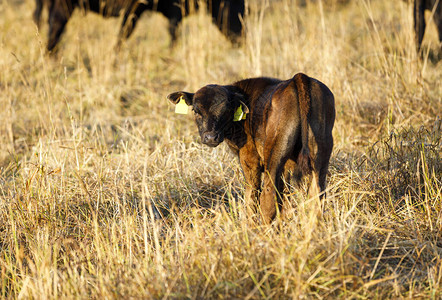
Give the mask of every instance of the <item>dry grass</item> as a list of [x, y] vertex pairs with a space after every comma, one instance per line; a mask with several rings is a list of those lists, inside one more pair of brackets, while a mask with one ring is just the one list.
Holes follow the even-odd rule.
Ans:
[[[120, 20], [77, 14], [71, 19], [58, 56], [51, 59], [43, 54], [47, 25], [39, 33], [31, 20], [33, 1], [18, 2], [7, 0], [0, 3], [0, 214], [0, 296], [10, 298], [243, 298], [247, 299], [266, 298], [440, 298], [442, 274], [442, 205], [441, 126], [442, 68], [435, 28], [431, 25], [425, 39], [423, 60], [418, 59], [413, 42], [411, 9], [404, 1], [308, 1], [306, 6], [295, 0], [271, 1], [267, 8], [264, 1], [248, 1], [247, 32], [243, 46], [234, 49], [210, 22], [210, 18], [202, 13], [187, 18], [181, 27], [177, 45], [170, 49], [166, 19], [156, 14], [146, 14], [120, 54], [113, 51]], [[325, 219], [317, 219], [304, 192], [294, 192], [285, 205], [285, 215], [269, 227], [257, 226], [245, 212], [243, 201], [244, 182], [238, 163], [224, 144], [213, 150], [200, 144], [196, 128], [189, 116], [175, 115], [165, 96], [176, 90], [192, 90], [209, 83], [229, 83], [238, 79], [258, 75], [288, 78], [301, 71], [321, 80], [331, 88], [336, 97], [337, 120], [334, 132], [335, 146], [330, 169]]]

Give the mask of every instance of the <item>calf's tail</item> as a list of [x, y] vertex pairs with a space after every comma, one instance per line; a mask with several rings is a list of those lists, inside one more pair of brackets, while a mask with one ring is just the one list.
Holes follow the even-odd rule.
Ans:
[[310, 152], [308, 144], [309, 135], [308, 118], [310, 113], [311, 97], [311, 86], [310, 79], [306, 74], [299, 73], [294, 76], [293, 80], [294, 79], [297, 90], [301, 123], [301, 132], [302, 148], [299, 154], [297, 161], [299, 167], [304, 175], [310, 174], [312, 170], [311, 158], [310, 157]]

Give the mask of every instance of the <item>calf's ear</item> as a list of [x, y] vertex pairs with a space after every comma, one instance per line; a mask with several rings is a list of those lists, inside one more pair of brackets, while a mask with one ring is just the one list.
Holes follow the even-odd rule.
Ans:
[[193, 103], [193, 99], [194, 93], [190, 93], [182, 91], [178, 91], [180, 92], [175, 92], [168, 95], [167, 98], [170, 101], [174, 104], [177, 104], [183, 98], [187, 105], [191, 106]]
[[242, 111], [245, 113], [243, 114], [248, 114], [250, 110], [249, 111], [249, 107], [244, 103], [244, 96], [242, 94], [235, 92], [234, 97], [234, 101], [235, 105], [241, 105], [242, 107]]
[[250, 111], [249, 108], [243, 101], [239, 101], [242, 106], [242, 109], [245, 114], [249, 114]]

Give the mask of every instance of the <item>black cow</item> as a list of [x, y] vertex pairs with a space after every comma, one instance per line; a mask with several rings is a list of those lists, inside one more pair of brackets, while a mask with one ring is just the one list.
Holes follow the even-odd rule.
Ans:
[[[414, 26], [415, 32], [416, 44], [418, 51], [420, 50], [425, 31], [426, 26], [425, 17], [425, 10], [435, 11], [434, 12], [433, 18], [436, 24], [438, 30], [439, 40], [442, 44], [442, 0], [414, 0]], [[437, 7], [435, 6], [437, 3]]]
[[[123, 40], [128, 38], [132, 33], [141, 14], [147, 10], [157, 11], [163, 14], [169, 21], [169, 31], [173, 40], [176, 40], [176, 29], [183, 17], [189, 13], [191, 4], [198, 9], [198, 1], [190, 0], [36, 0], [36, 8], [33, 15], [35, 23], [39, 26], [44, 1], [49, 1], [49, 34], [47, 50], [52, 51], [57, 44], [72, 13], [76, 7], [86, 11], [92, 11], [100, 14], [105, 17], [118, 17], [123, 10], [124, 14], [123, 20], [118, 37], [118, 46]], [[203, 0], [207, 3], [207, 7], [211, 14], [214, 22], [222, 32], [233, 41], [237, 41], [242, 31], [242, 24], [241, 20], [244, 15], [244, 0]]]

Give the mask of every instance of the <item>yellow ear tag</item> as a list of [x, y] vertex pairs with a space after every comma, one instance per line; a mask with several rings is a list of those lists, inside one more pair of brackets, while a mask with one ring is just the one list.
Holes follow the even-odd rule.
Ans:
[[189, 107], [186, 103], [183, 97], [184, 96], [181, 96], [179, 102], [176, 104], [175, 109], [175, 113], [180, 114], [188, 114], [188, 111]]
[[237, 122], [238, 121], [244, 120], [246, 119], [246, 115], [243, 111], [242, 109], [242, 105], [240, 105], [235, 112], [234, 115], [233, 121]]

